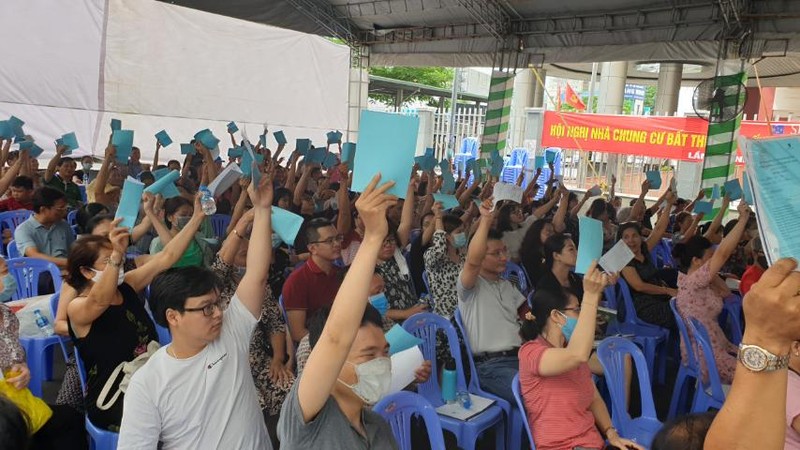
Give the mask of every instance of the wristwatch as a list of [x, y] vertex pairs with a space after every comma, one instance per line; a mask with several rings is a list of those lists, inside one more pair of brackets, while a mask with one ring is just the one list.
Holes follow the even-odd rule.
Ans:
[[742, 344], [739, 345], [738, 359], [744, 367], [753, 372], [769, 372], [788, 368], [789, 360], [789, 355], [777, 356], [763, 348], [755, 345]]

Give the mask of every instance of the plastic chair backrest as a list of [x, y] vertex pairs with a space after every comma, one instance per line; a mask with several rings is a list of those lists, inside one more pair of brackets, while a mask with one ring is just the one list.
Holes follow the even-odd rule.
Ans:
[[87, 391], [87, 375], [85, 367], [81, 357], [80, 356], [77, 346], [75, 346], [74, 351], [75, 359], [78, 371], [79, 379], [82, 393], [85, 395]]
[[512, 275], [515, 276], [518, 281], [517, 287], [523, 294], [523, 295], [527, 294], [529, 285], [526, 272], [520, 265], [511, 261], [508, 261], [504, 272], [502, 278], [509, 280]]
[[422, 275], [422, 279], [425, 286], [426, 291], [430, 294], [432, 293], [430, 286], [427, 270], [423, 270]]
[[38, 283], [42, 273], [49, 272], [52, 278], [55, 292], [60, 292], [61, 282], [61, 275], [59, 270], [55, 264], [41, 259], [20, 257], [7, 260], [8, 269], [15, 278], [17, 283], [17, 291], [11, 296], [15, 300], [24, 299], [40, 295]]
[[14, 240], [12, 238], [12, 240], [8, 242], [6, 252], [7, 256], [9, 259], [14, 258], [18, 258], [22, 255], [20, 255], [16, 244]]
[[71, 210], [67, 215], [66, 220], [68, 224], [72, 227], [76, 226], [77, 224], [77, 214], [78, 210]]
[[383, 398], [373, 407], [373, 411], [381, 415], [390, 425], [400, 450], [412, 450], [412, 438], [411, 419], [415, 414], [423, 419], [432, 450], [444, 450], [445, 447], [441, 424], [438, 415], [432, 405], [423, 397], [412, 392], [401, 391]]
[[460, 313], [460, 309], [456, 308], [454, 315], [456, 323], [462, 334], [466, 352], [467, 352], [468, 356], [470, 375], [469, 388], [470, 392], [480, 391], [480, 385], [476, 367], [473, 359], [473, 355], [466, 330]]
[[607, 286], [604, 290], [604, 298], [606, 302], [606, 306], [611, 309], [618, 309], [616, 287], [612, 285], [613, 286]]
[[[630, 325], [647, 325], [639, 319], [635, 310], [631, 293], [628, 285], [622, 277], [620, 277], [617, 283], [617, 303], [621, 300], [624, 307], [624, 319], [623, 323]], [[619, 304], [617, 304], [618, 308]]]
[[13, 235], [15, 228], [29, 218], [33, 213], [32, 211], [22, 209], [20, 210], [8, 211], [0, 213], [0, 229], [10, 229]]
[[689, 337], [686, 322], [680, 314], [677, 308], [676, 298], [672, 298], [669, 303], [674, 316], [675, 316], [676, 323], [680, 334], [680, 338], [686, 349], [688, 361], [688, 366], [697, 369], [700, 367], [697, 360], [692, 342]]
[[227, 228], [231, 221], [231, 216], [224, 214], [215, 214], [210, 217], [211, 224], [214, 231], [215, 236], [221, 241], [225, 238]]
[[422, 340], [421, 349], [424, 359], [431, 361], [432, 369], [430, 379], [425, 383], [418, 385], [418, 392], [432, 404], [436, 406], [442, 405], [441, 390], [438, 377], [439, 373], [437, 365], [436, 337], [438, 330], [442, 330], [446, 335], [451, 357], [455, 360], [457, 376], [457, 390], [467, 390], [466, 382], [458, 337], [455, 329], [449, 321], [438, 314], [430, 313], [418, 313], [405, 320], [402, 325], [405, 330]]
[[[698, 346], [698, 352], [702, 355], [703, 361], [708, 372], [708, 381], [701, 381], [704, 390], [709, 391], [712, 397], [724, 403], [725, 395], [716, 363], [710, 338], [704, 325], [694, 317], [689, 317], [689, 326]], [[701, 375], [700, 379], [704, 378]]]
[[527, 162], [528, 158], [528, 153], [527, 149], [523, 148], [516, 148], [511, 151], [509, 163], [507, 163], [511, 166], [522, 166], [524, 167]]
[[652, 387], [646, 361], [641, 350], [630, 340], [619, 337], [611, 337], [603, 340], [597, 348], [597, 355], [604, 370], [605, 378], [610, 393], [612, 406], [612, 415], [615, 424], [620, 430], [620, 434], [624, 435], [633, 420], [629, 414], [626, 405], [627, 390], [625, 388], [625, 355], [630, 355], [636, 369], [640, 388], [641, 406], [641, 416], [658, 420], [652, 394]]
[[523, 400], [520, 390], [519, 374], [514, 376], [512, 383], [512, 392], [514, 396], [516, 403], [518, 409], [522, 416], [522, 421], [529, 440], [531, 450], [535, 450], [535, 446], [529, 422], [527, 416]]

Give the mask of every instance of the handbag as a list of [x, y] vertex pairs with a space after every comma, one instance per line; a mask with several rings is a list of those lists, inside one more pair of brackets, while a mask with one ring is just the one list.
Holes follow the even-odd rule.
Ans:
[[[102, 389], [96, 401], [96, 406], [101, 410], [107, 410], [112, 407], [122, 393], [125, 393], [132, 377], [134, 373], [146, 363], [149, 359], [160, 347], [159, 343], [155, 341], [150, 341], [145, 352], [139, 355], [131, 361], [121, 362], [114, 370], [109, 377]], [[121, 372], [124, 376], [110, 399], [107, 400], [114, 383]]]

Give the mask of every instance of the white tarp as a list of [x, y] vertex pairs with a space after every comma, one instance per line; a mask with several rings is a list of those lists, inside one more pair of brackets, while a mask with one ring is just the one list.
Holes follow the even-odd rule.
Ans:
[[[197, 130], [210, 127], [221, 140], [222, 155], [231, 144], [224, 125], [232, 119], [253, 138], [261, 132], [264, 122], [269, 123], [271, 132], [283, 128], [291, 147], [295, 138], [306, 137], [323, 144], [326, 131], [334, 129], [346, 130], [349, 49], [320, 37], [216, 15], [149, 0], [71, 0], [65, 3], [48, 0], [1, 0], [0, 17], [9, 18], [0, 29], [0, 42], [15, 43], [5, 47], [0, 73], [0, 121], [13, 114], [26, 122], [25, 129], [46, 150], [45, 159], [54, 151], [52, 142], [63, 133], [75, 130], [82, 149], [76, 153], [101, 155], [109, 134], [111, 117], [122, 119], [123, 128], [136, 130], [135, 145], [141, 148], [143, 160], [151, 160], [155, 147], [154, 133], [165, 128], [176, 143], [161, 152], [161, 162], [180, 156], [178, 143], [187, 142]], [[276, 147], [270, 133], [269, 147]]]

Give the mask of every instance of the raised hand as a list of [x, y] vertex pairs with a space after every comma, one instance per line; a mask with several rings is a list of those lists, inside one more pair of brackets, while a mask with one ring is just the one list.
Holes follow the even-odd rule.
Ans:
[[493, 196], [485, 199], [480, 203], [479, 210], [481, 216], [488, 219], [493, 219]]
[[130, 234], [128, 228], [119, 226], [123, 219], [122, 218], [118, 218], [111, 222], [112, 229], [109, 233], [109, 240], [111, 241], [112, 249], [122, 255], [125, 255], [130, 239]]
[[386, 193], [387, 190], [394, 186], [394, 181], [390, 181], [378, 187], [377, 186], [381, 178], [380, 173], [374, 176], [366, 188], [356, 202], [356, 208], [365, 226], [365, 237], [370, 236], [373, 238], [378, 238], [382, 240], [388, 233], [388, 225], [386, 215], [386, 211], [397, 203], [397, 197]]
[[739, 214], [739, 220], [748, 220], [752, 212], [752, 211], [748, 205], [742, 200], [743, 201], [740, 201], [737, 207], [737, 210]]
[[647, 180], [645, 180], [642, 184], [642, 193], [646, 194], [650, 189], [651, 187], [650, 182]]
[[440, 202], [436, 201], [432, 206], [432, 212], [434, 213], [434, 217], [438, 218], [442, 216], [442, 210], [443, 206], [442, 202]]
[[588, 294], [592, 294], [598, 298], [602, 297], [605, 288], [615, 283], [617, 279], [617, 275], [610, 275], [601, 271], [598, 267], [597, 261], [593, 261], [584, 277], [583, 282], [584, 292]]
[[252, 182], [248, 188], [248, 194], [253, 204], [254, 208], [269, 208], [272, 206], [273, 198], [273, 188], [271, 176], [268, 174], [263, 174], [257, 187], [252, 184]]
[[748, 342], [763, 346], [774, 352], [778, 349], [784, 354], [788, 353], [792, 341], [800, 340], [800, 272], [795, 272], [798, 264], [793, 258], [783, 258], [774, 263], [753, 286], [744, 298], [743, 303], [747, 329], [744, 333], [750, 337]]

